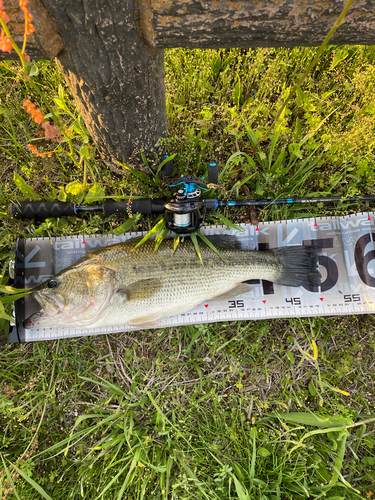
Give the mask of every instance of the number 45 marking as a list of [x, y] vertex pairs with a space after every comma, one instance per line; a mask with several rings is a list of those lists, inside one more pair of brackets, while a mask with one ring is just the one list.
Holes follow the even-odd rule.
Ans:
[[292, 305], [301, 305], [301, 299], [297, 297], [296, 298], [286, 299], [285, 298], [286, 303], [290, 303]]

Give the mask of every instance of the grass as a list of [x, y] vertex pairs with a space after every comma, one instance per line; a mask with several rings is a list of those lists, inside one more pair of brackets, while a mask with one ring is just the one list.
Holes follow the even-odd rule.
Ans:
[[[5, 334], [1, 337], [0, 368], [0, 498], [169, 499], [358, 499], [375, 497], [374, 379], [375, 326], [372, 315], [222, 323], [22, 345], [8, 345]], [[375, 47], [328, 47], [326, 51], [268, 140], [252, 151], [254, 144], [272, 123], [279, 106], [279, 99], [315, 54], [316, 49], [264, 49], [202, 50], [171, 49], [166, 52], [166, 78], [169, 127], [168, 151], [175, 154], [177, 173], [204, 175], [207, 161], [216, 160], [222, 173], [217, 195], [224, 199], [240, 197], [244, 180], [253, 197], [374, 194]], [[43, 222], [10, 220], [6, 215], [7, 204], [34, 196], [54, 200], [62, 192], [74, 199], [73, 180], [82, 183], [83, 170], [66, 155], [41, 158], [32, 155], [26, 145], [32, 141], [43, 152], [53, 148], [37, 135], [38, 127], [30, 120], [22, 105], [23, 99], [37, 100], [14, 75], [15, 63], [0, 64], [0, 140], [1, 202], [0, 259], [5, 266], [15, 238], [112, 232], [124, 222], [124, 217], [89, 214], [81, 218], [50, 219]], [[158, 198], [167, 191], [164, 185], [138, 177], [130, 170], [112, 171], [98, 159], [89, 161], [88, 184], [99, 184], [107, 195], [152, 195]], [[366, 205], [270, 206], [257, 213], [261, 221], [316, 215], [340, 214], [367, 209]], [[54, 63], [39, 61], [37, 83], [46, 90], [50, 103], [57, 94], [71, 111], [68, 120], [78, 120], [72, 99]], [[246, 209], [223, 209], [222, 213], [233, 222], [242, 222], [247, 215]], [[139, 229], [150, 229], [156, 220], [143, 218], [134, 221]], [[15, 184], [14, 171], [26, 182]], [[132, 164], [150, 176], [147, 166]]]
[[[342, 319], [315, 319], [310, 322], [308, 336], [305, 331], [307, 321], [297, 320], [189, 327], [180, 330], [139, 332], [135, 338], [125, 335], [59, 341], [55, 343], [4, 347], [0, 360], [1, 369], [6, 379], [3, 389], [3, 456], [9, 467], [12, 462], [36, 481], [53, 498], [102, 498], [121, 498], [120, 491], [124, 488], [124, 498], [250, 498], [318, 498], [326, 490], [328, 498], [363, 498], [373, 485], [373, 433], [371, 425], [347, 430], [337, 425], [360, 421], [374, 410], [370, 394], [373, 389], [373, 373], [363, 368], [372, 364], [373, 354], [363, 344], [374, 344], [374, 336], [368, 333], [370, 317], [347, 319], [345, 326], [351, 326], [351, 337], [342, 332]], [[314, 427], [292, 423], [279, 417], [287, 411], [312, 412], [337, 420], [330, 424], [332, 433], [312, 435], [297, 445]], [[313, 335], [318, 339], [318, 359], [313, 363], [303, 359], [300, 349], [306, 350]], [[26, 480], [17, 478], [17, 488], [21, 498], [33, 498], [33, 489]], [[356, 346], [353, 340], [354, 332], [367, 338]], [[345, 440], [345, 462], [339, 460], [344, 436]], [[338, 463], [339, 480], [330, 485]], [[36, 437], [38, 423], [45, 407], [44, 418]], [[346, 397], [325, 385], [350, 393]], [[22, 457], [25, 447], [35, 438], [26, 455]], [[351, 488], [343, 485], [341, 478], [351, 484]]]

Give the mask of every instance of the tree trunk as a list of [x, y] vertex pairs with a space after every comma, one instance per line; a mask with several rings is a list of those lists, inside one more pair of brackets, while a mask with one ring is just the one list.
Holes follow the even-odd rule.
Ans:
[[158, 140], [167, 134], [164, 77], [164, 55], [162, 49], [150, 50], [144, 47], [134, 21], [134, 6], [132, 0], [45, 0], [46, 7], [58, 24], [59, 30], [68, 48], [57, 57], [59, 66], [73, 94], [85, 122], [101, 154], [108, 163], [127, 162], [133, 153], [142, 148], [149, 150], [154, 149]]

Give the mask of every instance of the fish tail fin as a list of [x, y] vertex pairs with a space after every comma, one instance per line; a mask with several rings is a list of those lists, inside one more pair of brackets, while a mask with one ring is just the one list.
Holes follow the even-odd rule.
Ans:
[[321, 248], [309, 245], [310, 246], [295, 246], [278, 248], [273, 250], [280, 263], [280, 273], [274, 281], [275, 283], [286, 286], [299, 287], [299, 286], [308, 285], [319, 286], [321, 283], [321, 275], [318, 269], [318, 259], [321, 252]]

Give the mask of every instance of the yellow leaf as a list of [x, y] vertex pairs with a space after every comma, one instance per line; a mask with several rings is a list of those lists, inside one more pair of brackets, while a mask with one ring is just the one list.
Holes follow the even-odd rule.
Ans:
[[314, 353], [313, 359], [316, 360], [318, 357], [318, 349], [315, 341], [313, 340], [312, 342]]
[[351, 394], [347, 392], [334, 387], [331, 387], [332, 390], [338, 393], [340, 393], [344, 395], [348, 396]]

